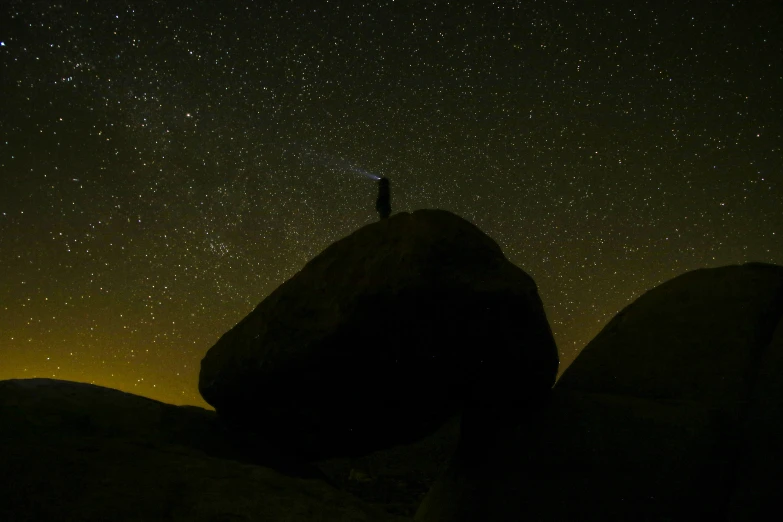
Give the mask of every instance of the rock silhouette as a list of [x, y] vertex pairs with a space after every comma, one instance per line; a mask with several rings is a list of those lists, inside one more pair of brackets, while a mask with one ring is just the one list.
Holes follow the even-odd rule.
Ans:
[[[197, 522], [240, 520], [307, 520], [373, 522], [400, 522], [404, 519], [392, 516], [328, 485], [316, 468], [295, 461], [268, 447], [244, 445], [241, 434], [224, 432], [213, 412], [195, 407], [178, 407], [110, 389], [79, 383], [42, 379], [0, 381], [0, 520], [11, 522], [35, 522], [43, 520], [78, 522], [159, 520]], [[259, 463], [271, 459], [286, 472], [289, 477]]]
[[473, 225], [446, 211], [401, 213], [365, 227], [327, 248], [219, 340], [203, 359], [199, 388], [218, 413], [194, 407], [177, 407], [99, 386], [46, 379], [0, 380], [0, 520], [126, 521], [319, 520], [401, 522], [414, 513], [418, 522], [617, 521], [763, 520], [778, 508], [783, 449], [783, 267], [757, 263], [691, 271], [646, 292], [609, 322], [551, 388], [558, 365], [556, 348], [533, 280], [506, 260], [498, 246]]
[[341, 490], [349, 492], [364, 501], [381, 508], [392, 514], [413, 517], [422, 499], [435, 481], [456, 449], [460, 433], [460, 416], [458, 415], [448, 421], [436, 432], [410, 444], [400, 445], [355, 457], [339, 457], [317, 461], [313, 463], [328, 476], [330, 483]]
[[473, 225], [447, 211], [425, 210], [400, 214], [366, 226], [329, 247], [278, 288], [213, 346], [202, 361], [199, 388], [203, 397], [228, 421], [257, 432], [260, 436], [312, 459], [340, 455], [355, 455], [415, 440], [435, 430], [458, 411], [464, 409], [463, 430], [490, 421], [496, 409], [521, 404], [553, 384], [558, 364], [556, 347], [535, 284], [527, 274], [506, 260], [497, 244]]
[[415, 518], [425, 522], [540, 520], [545, 521], [578, 520], [759, 520], [776, 509], [781, 477], [783, 426], [783, 389], [779, 376], [783, 366], [783, 267], [755, 263], [689, 272], [652, 289], [622, 311], [593, 339], [559, 380], [547, 405], [540, 409], [538, 419], [512, 429], [477, 467], [456, 454], [422, 503]]

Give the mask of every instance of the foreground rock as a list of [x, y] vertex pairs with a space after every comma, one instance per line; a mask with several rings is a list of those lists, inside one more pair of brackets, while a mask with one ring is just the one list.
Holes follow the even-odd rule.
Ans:
[[780, 492], [783, 487], [783, 416], [783, 347], [783, 318], [778, 323], [773, 339], [764, 354], [752, 393], [743, 430], [735, 480], [728, 511], [728, 519], [733, 520], [766, 520], [769, 513], [779, 510]]
[[758, 263], [692, 271], [652, 289], [622, 311], [592, 340], [558, 381], [558, 387], [597, 393], [618, 394], [647, 399], [733, 408], [746, 399], [759, 363], [783, 310], [783, 267]]
[[392, 445], [413, 441], [434, 431], [459, 410], [466, 411], [463, 421], [467, 427], [482, 425], [489, 419], [483, 412], [530, 400], [530, 395], [551, 388], [557, 371], [557, 350], [533, 279], [505, 259], [498, 245], [470, 223], [446, 211], [424, 210], [411, 214], [403, 213], [367, 226], [330, 246], [279, 288], [213, 346], [202, 361], [199, 388], [203, 397], [227, 420], [252, 430], [309, 458], [363, 454]]
[[434, 433], [413, 443], [376, 451], [363, 456], [334, 458], [318, 461], [314, 463], [328, 478], [329, 482], [339, 489], [348, 492], [368, 503], [381, 508], [388, 513], [404, 516], [413, 517], [424, 496], [441, 473], [444, 466], [456, 450], [460, 432], [460, 416], [455, 416]]
[[543, 521], [594, 520], [611, 521], [634, 520], [759, 520], [777, 507], [783, 461], [783, 387], [779, 378], [783, 367], [783, 267], [750, 264], [689, 272], [649, 291], [616, 316], [579, 356], [558, 381], [548, 407], [541, 410], [539, 421], [520, 426], [503, 442], [490, 449], [491, 457], [476, 465], [456, 455], [417, 511], [416, 520], [429, 522], [539, 520]]
[[[50, 520], [65, 521], [210, 521], [371, 521], [388, 522], [405, 520], [389, 515], [329, 486], [325, 481], [285, 476], [267, 467], [238, 462], [237, 450], [230, 447], [234, 439], [217, 429], [214, 413], [198, 408], [172, 406], [118, 391], [85, 384], [43, 379], [0, 381], [0, 520], [11, 522]], [[305, 475], [321, 475], [318, 471], [297, 463], [288, 466]], [[257, 449], [245, 462], [264, 456]]]

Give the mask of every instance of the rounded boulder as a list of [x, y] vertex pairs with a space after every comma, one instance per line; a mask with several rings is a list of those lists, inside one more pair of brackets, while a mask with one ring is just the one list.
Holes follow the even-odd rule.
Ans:
[[494, 406], [513, 405], [552, 386], [559, 366], [556, 347], [534, 280], [505, 258], [499, 246], [470, 222], [443, 210], [419, 210], [370, 224], [328, 247], [270, 295], [214, 345], [202, 360], [199, 387], [202, 396], [226, 419], [309, 458], [360, 454], [419, 439], [437, 429], [465, 404]]

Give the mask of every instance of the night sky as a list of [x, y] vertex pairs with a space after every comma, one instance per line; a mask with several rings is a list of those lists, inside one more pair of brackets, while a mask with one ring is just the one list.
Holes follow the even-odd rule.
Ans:
[[536, 279], [565, 367], [612, 316], [646, 290], [687, 270], [751, 261], [783, 262], [783, 4], [779, 1], [677, 1], [373, 2], [349, 8], [347, 2], [195, 1], [1, 1], [0, 12], [0, 379], [40, 376], [91, 382], [175, 403], [204, 404], [196, 390], [200, 359], [218, 338], [330, 243], [377, 219], [374, 207], [377, 185], [367, 173], [391, 178], [393, 211], [441, 207], [465, 217], [497, 241], [509, 259]]

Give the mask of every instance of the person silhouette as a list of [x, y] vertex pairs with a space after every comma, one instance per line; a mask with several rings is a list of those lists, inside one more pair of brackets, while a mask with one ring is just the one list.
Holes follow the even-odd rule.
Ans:
[[376, 203], [376, 209], [378, 212], [381, 220], [388, 218], [391, 213], [390, 190], [390, 183], [388, 178], [382, 177], [378, 183], [378, 195]]

